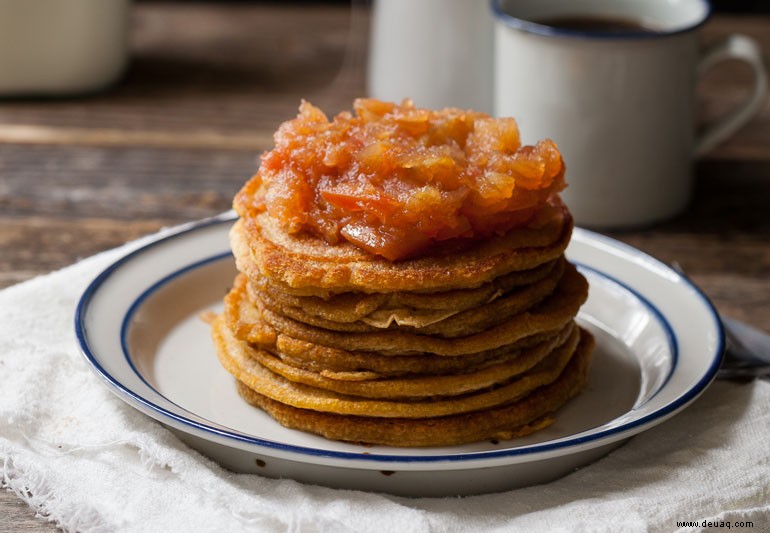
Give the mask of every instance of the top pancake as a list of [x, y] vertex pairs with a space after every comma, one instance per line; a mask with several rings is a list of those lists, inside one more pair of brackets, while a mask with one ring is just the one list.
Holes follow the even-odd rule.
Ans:
[[456, 249], [437, 251], [430, 255], [399, 261], [390, 261], [368, 253], [348, 243], [330, 245], [321, 239], [305, 233], [291, 235], [282, 230], [274, 219], [264, 213], [237, 222], [229, 234], [238, 269], [252, 279], [263, 277], [300, 295], [326, 297], [331, 294], [352, 291], [379, 293], [410, 291], [434, 292], [477, 287], [511, 272], [531, 269], [560, 257], [569, 242], [573, 225], [571, 216], [563, 203], [544, 206], [529, 224], [497, 237], [473, 243]]

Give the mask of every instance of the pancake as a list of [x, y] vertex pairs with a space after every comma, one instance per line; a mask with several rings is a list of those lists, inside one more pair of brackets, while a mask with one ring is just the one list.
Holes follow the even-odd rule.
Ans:
[[416, 354], [403, 356], [393, 355], [384, 355], [372, 352], [353, 352], [317, 345], [281, 334], [277, 336], [276, 345], [266, 350], [293, 366], [338, 379], [359, 380], [406, 375], [424, 375], [458, 373], [479, 370], [491, 365], [517, 358], [521, 351], [553, 339], [564, 338], [575, 326], [572, 320], [560, 330], [543, 332], [526, 337], [512, 344], [492, 350], [455, 357], [447, 357], [428, 354]]
[[455, 338], [446, 338], [417, 334], [400, 330], [369, 333], [343, 333], [310, 326], [275, 313], [267, 309], [261, 309], [264, 321], [280, 333], [316, 344], [352, 351], [369, 351], [385, 354], [397, 354], [429, 353], [446, 356], [455, 356], [489, 350], [512, 343], [532, 334], [562, 327], [573, 318], [587, 297], [588, 287], [586, 280], [572, 265], [568, 265], [556, 289], [548, 298], [530, 310], [516, 315], [509, 320], [479, 333]]
[[350, 243], [341, 243], [331, 246], [321, 239], [306, 233], [288, 234], [266, 213], [237, 220], [230, 233], [230, 240], [238, 269], [253, 280], [262, 276], [273, 282], [295, 289], [297, 294], [322, 296], [347, 291], [370, 293], [420, 290], [430, 292], [478, 287], [510, 272], [531, 269], [560, 257], [569, 242], [573, 225], [571, 214], [563, 204], [545, 205], [528, 225], [490, 239], [475, 242], [460, 249], [394, 262], [368, 253]]
[[351, 332], [374, 332], [389, 328], [442, 337], [452, 337], [463, 336], [481, 332], [505, 321], [540, 302], [553, 292], [564, 271], [564, 262], [560, 261], [558, 265], [550, 271], [548, 275], [538, 281], [509, 292], [488, 303], [461, 311], [433, 310], [417, 310], [406, 308], [376, 311], [356, 322], [338, 322], [308, 313], [301, 307], [279, 304], [270, 297], [259, 291], [251, 284], [247, 286], [249, 298], [254, 305], [305, 324], [334, 331]]
[[374, 312], [406, 309], [413, 311], [422, 311], [459, 312], [486, 304], [516, 288], [526, 286], [539, 281], [550, 274], [554, 268], [560, 267], [565, 258], [561, 257], [528, 270], [512, 272], [495, 279], [476, 288], [428, 292], [415, 291], [380, 293], [346, 292], [335, 294], [330, 294], [325, 297], [296, 295], [290, 288], [280, 286], [261, 276], [251, 280], [253, 290], [258, 291], [266, 302], [269, 298], [271, 306], [281, 305], [300, 308], [309, 315], [323, 318], [335, 322], [354, 322], [370, 317]]
[[423, 401], [412, 401], [372, 398], [340, 394], [288, 380], [272, 372], [250, 357], [246, 349], [248, 345], [236, 339], [227, 327], [223, 319], [219, 316], [212, 326], [212, 335], [219, 359], [224, 368], [238, 380], [256, 392], [279, 402], [299, 408], [354, 416], [418, 418], [436, 417], [482, 410], [514, 401], [526, 395], [535, 389], [553, 382], [559, 377], [573, 355], [579, 336], [573, 335], [574, 342], [566, 342], [528, 371], [513, 380], [492, 388], [458, 396], [433, 398]]
[[242, 349], [252, 359], [272, 372], [294, 382], [343, 394], [373, 398], [408, 399], [459, 395], [490, 387], [507, 381], [529, 370], [565, 343], [577, 342], [578, 334], [576, 329], [566, 338], [555, 338], [519, 353], [516, 357], [507, 359], [501, 362], [468, 372], [447, 374], [434, 374], [426, 376], [401, 376], [394, 378], [377, 378], [355, 380], [339, 379], [334, 375], [319, 373], [296, 367], [265, 351], [242, 345]]
[[316, 372], [343, 373], [355, 380], [407, 374], [438, 374], [467, 371], [516, 357], [519, 351], [561, 335], [572, 326], [572, 319], [562, 323], [560, 316], [536, 318], [534, 323], [549, 326], [553, 322], [556, 327], [535, 330], [510, 344], [479, 352], [464, 354], [461, 358], [440, 356], [432, 354], [386, 355], [372, 351], [350, 351], [317, 344], [282, 333], [278, 333], [269, 325], [264, 322], [261, 311], [253, 307], [246, 296], [246, 279], [238, 275], [233, 287], [225, 298], [225, 309], [223, 315], [229, 328], [238, 339], [248, 342], [277, 356], [292, 366]]
[[444, 417], [426, 418], [381, 418], [369, 416], [348, 416], [293, 407], [276, 401], [258, 393], [242, 383], [238, 383], [238, 393], [249, 403], [265, 411], [278, 422], [287, 427], [321, 435], [329, 439], [361, 443], [404, 447], [448, 446], [490, 439], [504, 440], [524, 435], [543, 428], [553, 422], [552, 414], [582, 390], [585, 386], [594, 342], [593, 337], [581, 329], [581, 338], [574, 355], [558, 379], [517, 401], [485, 410]]
[[262, 346], [274, 345], [277, 341], [278, 334], [274, 328], [264, 320], [262, 311], [252, 305], [247, 296], [247, 279], [242, 275], [237, 275], [234, 281], [233, 286], [224, 299], [224, 310], [223, 315], [230, 329], [238, 339]]

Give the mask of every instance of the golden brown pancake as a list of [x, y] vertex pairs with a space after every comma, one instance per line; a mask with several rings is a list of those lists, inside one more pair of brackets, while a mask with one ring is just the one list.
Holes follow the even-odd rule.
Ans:
[[307, 313], [301, 307], [282, 305], [258, 290], [251, 283], [246, 288], [252, 304], [259, 308], [265, 308], [276, 314], [313, 326], [334, 331], [363, 333], [381, 331], [385, 329], [398, 329], [426, 335], [433, 335], [441, 337], [452, 337], [463, 336], [481, 332], [505, 321], [537, 304], [553, 292], [564, 271], [563, 260], [545, 277], [538, 281], [511, 291], [485, 304], [461, 311], [433, 310], [417, 310], [406, 308], [376, 311], [358, 322], [338, 322]]
[[523, 374], [508, 382], [489, 389], [458, 396], [433, 398], [420, 401], [392, 400], [340, 394], [289, 380], [269, 370], [248, 355], [248, 345], [235, 338], [227, 327], [225, 322], [220, 316], [212, 326], [212, 334], [219, 358], [224, 368], [238, 380], [256, 392], [284, 404], [303, 409], [356, 416], [420, 418], [444, 416], [487, 409], [519, 399], [537, 388], [552, 382], [559, 377], [573, 355], [579, 336], [574, 334], [569, 341], [558, 347], [547, 357]]
[[238, 339], [263, 346], [275, 345], [278, 335], [274, 328], [264, 320], [262, 311], [251, 304], [247, 296], [247, 279], [239, 274], [234, 281], [233, 287], [226, 295], [224, 299], [224, 310], [223, 315], [230, 329]]
[[373, 377], [369, 379], [350, 380], [326, 373], [317, 373], [288, 364], [264, 350], [256, 349], [246, 345], [241, 345], [247, 355], [272, 372], [291, 381], [344, 394], [362, 396], [369, 398], [409, 399], [459, 395], [493, 386], [508, 381], [532, 368], [565, 343], [572, 341], [577, 342], [578, 334], [576, 329], [565, 339], [556, 337], [520, 353], [514, 358], [507, 359], [499, 363], [462, 373], [438, 374], [423, 376], [401, 376], [394, 378]]
[[406, 309], [412, 311], [445, 311], [459, 312], [489, 303], [516, 288], [523, 287], [540, 281], [552, 273], [554, 268], [563, 268], [564, 257], [560, 257], [531, 269], [523, 271], [515, 271], [495, 279], [476, 288], [450, 290], [435, 292], [417, 292], [413, 291], [382, 293], [345, 292], [337, 294], [330, 294], [326, 297], [310, 296], [298, 296], [289, 288], [280, 286], [261, 276], [251, 281], [252, 289], [259, 292], [267, 303], [271, 303], [271, 308], [280, 305], [300, 308], [307, 314], [335, 322], [354, 322], [370, 317], [374, 312]]
[[286, 363], [296, 367], [329, 375], [337, 374], [339, 379], [359, 380], [407, 374], [440, 374], [469, 371], [517, 357], [519, 351], [563, 335], [572, 327], [572, 319], [563, 324], [560, 320], [534, 320], [535, 324], [555, 322], [557, 327], [534, 331], [513, 343], [481, 352], [465, 354], [460, 358], [439, 356], [434, 354], [386, 355], [370, 351], [350, 351], [317, 344], [277, 332], [262, 319], [262, 313], [253, 307], [245, 296], [246, 284], [244, 277], [237, 277], [233, 289], [226, 295], [224, 316], [229, 328], [238, 339], [249, 342], [278, 356]]
[[489, 350], [513, 343], [532, 334], [562, 327], [574, 317], [587, 296], [588, 286], [586, 280], [572, 265], [568, 265], [556, 289], [548, 298], [530, 310], [516, 315], [509, 320], [479, 333], [461, 337], [445, 338], [418, 334], [400, 330], [368, 333], [341, 333], [307, 325], [261, 308], [263, 320], [280, 333], [316, 344], [351, 351], [372, 351], [383, 354], [399, 354], [428, 353], [446, 356], [455, 356]]
[[435, 418], [387, 418], [367, 416], [349, 416], [294, 407], [271, 399], [240, 383], [237, 390], [246, 401], [264, 410], [284, 426], [321, 435], [329, 439], [371, 444], [420, 447], [454, 445], [489, 439], [507, 439], [527, 434], [546, 426], [553, 421], [552, 414], [583, 389], [585, 385], [594, 342], [591, 335], [581, 329], [581, 338], [574, 355], [558, 379], [549, 384], [539, 388], [520, 400], [485, 410]]
[[384, 355], [373, 352], [353, 352], [317, 345], [281, 334], [277, 336], [276, 345], [265, 349], [293, 366], [322, 374], [337, 379], [358, 380], [400, 376], [407, 374], [416, 375], [446, 374], [474, 371], [518, 357], [522, 351], [541, 343], [559, 339], [564, 339], [575, 326], [572, 320], [560, 330], [542, 332], [522, 339], [512, 344], [492, 350], [455, 357], [448, 357], [429, 354], [397, 355]]
[[543, 207], [528, 225], [494, 238], [475, 242], [466, 248], [394, 262], [368, 253], [349, 243], [342, 243], [331, 246], [317, 237], [303, 233], [289, 235], [266, 212], [251, 218], [237, 220], [230, 234], [231, 244], [238, 269], [253, 280], [263, 276], [272, 282], [296, 289], [295, 294], [325, 296], [329, 294], [350, 291], [363, 292], [434, 291], [474, 288], [511, 272], [531, 269], [561, 256], [570, 239], [573, 223], [568, 210], [562, 205], [548, 205]]

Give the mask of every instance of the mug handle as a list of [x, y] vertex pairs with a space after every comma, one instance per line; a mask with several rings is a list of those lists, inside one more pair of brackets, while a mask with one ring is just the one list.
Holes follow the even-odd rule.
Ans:
[[732, 34], [706, 50], [700, 59], [697, 69], [698, 77], [702, 76], [705, 72], [717, 64], [725, 60], [734, 59], [742, 60], [752, 68], [755, 76], [753, 90], [749, 98], [735, 109], [730, 111], [723, 117], [707, 127], [704, 131], [697, 136], [695, 147], [695, 156], [701, 156], [726, 139], [734, 133], [758, 112], [765, 100], [768, 90], [768, 75], [760, 48], [755, 40], [744, 35]]

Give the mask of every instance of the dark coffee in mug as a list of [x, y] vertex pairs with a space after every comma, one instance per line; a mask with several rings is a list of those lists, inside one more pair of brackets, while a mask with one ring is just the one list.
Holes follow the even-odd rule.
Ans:
[[649, 25], [636, 20], [617, 17], [603, 16], [577, 16], [562, 16], [543, 19], [536, 21], [537, 23], [552, 27], [570, 30], [604, 33], [657, 33], [659, 30]]

